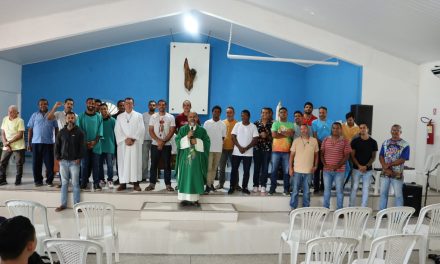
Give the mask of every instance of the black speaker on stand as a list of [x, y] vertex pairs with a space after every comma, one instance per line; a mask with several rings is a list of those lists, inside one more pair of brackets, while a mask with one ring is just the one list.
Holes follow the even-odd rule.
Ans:
[[353, 104], [355, 105], [351, 105], [351, 111], [355, 117], [355, 121], [357, 124], [364, 123], [368, 125], [370, 135], [372, 133], [373, 109], [373, 105], [372, 105]]

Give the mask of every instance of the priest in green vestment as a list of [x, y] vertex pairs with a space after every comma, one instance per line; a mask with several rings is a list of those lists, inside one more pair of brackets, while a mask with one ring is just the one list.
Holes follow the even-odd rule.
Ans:
[[180, 128], [178, 133], [175, 139], [177, 147], [176, 167], [175, 169], [179, 188], [178, 191], [178, 198], [182, 203], [184, 205], [193, 204], [198, 205], [199, 196], [204, 193], [204, 185], [206, 184], [208, 164], [208, 159], [210, 147], [210, 139], [205, 129], [198, 125], [196, 121], [198, 117], [196, 112], [190, 112], [188, 116], [188, 124]]

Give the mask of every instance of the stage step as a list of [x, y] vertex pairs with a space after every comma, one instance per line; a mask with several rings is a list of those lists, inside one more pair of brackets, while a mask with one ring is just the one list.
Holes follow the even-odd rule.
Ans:
[[140, 220], [155, 220], [178, 221], [205, 221], [228, 222], [237, 222], [238, 218], [238, 212], [232, 203], [200, 203], [200, 206], [183, 206], [179, 203], [175, 202], [146, 202], [142, 207], [140, 214]]

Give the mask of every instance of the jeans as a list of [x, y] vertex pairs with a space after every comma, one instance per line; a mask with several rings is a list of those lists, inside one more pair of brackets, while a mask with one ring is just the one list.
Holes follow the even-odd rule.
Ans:
[[292, 209], [296, 209], [298, 205], [298, 196], [300, 188], [302, 187], [303, 191], [303, 207], [309, 207], [310, 205], [310, 192], [309, 188], [312, 179], [313, 173], [299, 173], [295, 172], [294, 174], [293, 181], [293, 187], [291, 196], [290, 205]]
[[244, 189], [248, 189], [248, 185], [250, 174], [250, 169], [252, 162], [252, 156], [242, 156], [232, 155], [232, 162], [231, 177], [230, 184], [231, 188], [235, 188], [238, 184], [239, 180], [239, 167], [242, 160], [243, 162], [243, 171], [242, 188]]
[[283, 177], [283, 181], [284, 191], [285, 193], [289, 192], [290, 184], [289, 179], [290, 181], [290, 175], [288, 174], [289, 166], [289, 160], [290, 152], [272, 152], [271, 158], [272, 162], [271, 184], [270, 191], [271, 192], [275, 192], [277, 185], [277, 180], [278, 168], [281, 162]]
[[327, 171], [324, 170], [323, 174], [324, 186], [324, 207], [329, 208], [330, 208], [331, 189], [334, 181], [336, 186], [337, 204], [337, 209], [341, 209], [343, 206], [343, 201], [344, 197], [343, 188], [345, 176], [345, 172], [341, 172]]
[[253, 183], [253, 187], [258, 187], [259, 185], [263, 187], [267, 187], [267, 180], [269, 175], [268, 170], [269, 165], [271, 158], [271, 151], [265, 151], [257, 149], [254, 148], [253, 156], [254, 162]]
[[349, 206], [352, 207], [356, 206], [356, 196], [359, 185], [359, 181], [362, 176], [362, 199], [361, 206], [363, 207], [367, 207], [368, 203], [370, 180], [373, 173], [373, 170], [369, 170], [365, 172], [364, 173], [356, 169], [352, 169], [352, 188], [350, 197]]
[[70, 178], [72, 180], [74, 204], [80, 203], [80, 192], [79, 181], [80, 165], [74, 161], [64, 160], [60, 160], [60, 172], [62, 184], [61, 189], [61, 206], [67, 207], [67, 196], [68, 192], [69, 180]]
[[93, 181], [94, 184], [99, 184], [100, 166], [100, 154], [98, 154], [94, 153], [92, 149], [87, 149], [83, 158], [81, 161], [81, 184], [82, 186], [86, 186], [88, 182], [90, 171], [92, 171]]
[[154, 184], [156, 183], [160, 160], [163, 160], [162, 161], [164, 165], [164, 176], [165, 184], [167, 185], [171, 185], [171, 152], [172, 148], [171, 145], [166, 145], [160, 150], [159, 151], [156, 145], [152, 145], [151, 148], [151, 158], [150, 179], [150, 183]]
[[218, 176], [219, 181], [219, 185], [222, 186], [224, 185], [226, 179], [225, 178], [225, 170], [228, 160], [232, 165], [232, 154], [233, 150], [232, 149], [230, 150], [223, 149], [222, 152], [219, 164], [219, 178]]
[[23, 150], [19, 150], [7, 151], [3, 150], [1, 155], [0, 164], [0, 182], [5, 181], [6, 181], [6, 172], [9, 161], [11, 156], [13, 155], [15, 156], [16, 164], [16, 182], [21, 182], [21, 180], [23, 172], [23, 166], [25, 158], [25, 149], [21, 149]]
[[114, 173], [113, 168], [113, 156], [115, 156], [111, 153], [102, 153], [100, 156], [100, 163], [99, 178], [100, 180], [104, 180], [104, 160], [107, 166], [107, 181], [113, 181], [113, 177]]
[[402, 191], [403, 187], [403, 180], [394, 179], [394, 178], [380, 176], [380, 206], [379, 210], [382, 210], [387, 208], [388, 197], [390, 184], [391, 184], [394, 190], [395, 200], [395, 206], [403, 206], [404, 202], [403, 201], [403, 195]]
[[148, 176], [150, 153], [152, 142], [152, 140], [144, 140], [142, 147], [142, 179], [145, 180], [146, 180]]
[[54, 166], [54, 144], [48, 144], [32, 143], [32, 165], [33, 171], [34, 183], [43, 183], [42, 169], [43, 161], [46, 168], [47, 176], [46, 183], [50, 184], [53, 182], [54, 174], [53, 170]]

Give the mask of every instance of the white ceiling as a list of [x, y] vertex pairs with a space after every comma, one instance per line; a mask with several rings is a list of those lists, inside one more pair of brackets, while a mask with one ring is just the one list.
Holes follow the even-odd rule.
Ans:
[[240, 0], [289, 17], [370, 46], [377, 49], [418, 64], [433, 61], [440, 59], [440, 0], [313, 0], [276, 0], [272, 1], [262, 0]]
[[[135, 41], [169, 35], [170, 35], [170, 28], [174, 34], [184, 32], [182, 24], [184, 14], [175, 15], [119, 27], [116, 27], [98, 31], [23, 47], [2, 51], [0, 51], [0, 58], [21, 64], [28, 64], [67, 56], [78, 53]], [[232, 43], [245, 47], [276, 57], [323, 61], [333, 58], [329, 55], [311, 50], [289, 42], [272, 37], [238, 25], [233, 25]], [[214, 37], [225, 41], [229, 40], [230, 27], [231, 23], [221, 19], [194, 11], [193, 14], [199, 22], [200, 26], [200, 33]], [[307, 64], [299, 64], [303, 66], [310, 66]], [[230, 51], [234, 54], [234, 48]]]
[[[420, 63], [440, 60], [440, 0], [283, 0], [239, 0], [303, 22], [356, 41], [415, 63]], [[182, 19], [181, 14], [119, 27], [112, 28], [5, 51], [0, 51], [0, 58], [21, 64], [27, 64], [37, 62], [142, 39], [152, 38], [169, 34], [170, 27], [175, 33], [182, 32], [181, 23]], [[27, 1], [21, 3], [17, 0], [0, 0], [0, 25], [17, 21], [100, 5], [105, 5], [125, 0], [49, 0]], [[325, 60], [333, 56], [314, 51], [255, 31], [251, 29], [234, 25], [233, 43], [246, 47], [277, 57], [318, 60]], [[200, 20], [202, 34], [207, 34], [211, 31], [211, 36], [228, 41], [230, 22], [204, 14], [197, 13]]]

